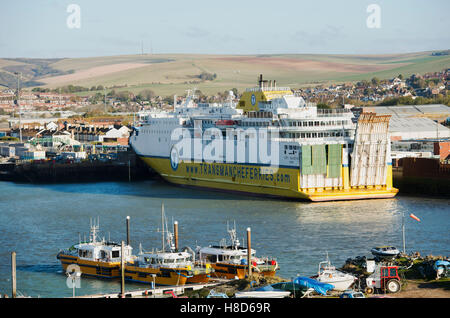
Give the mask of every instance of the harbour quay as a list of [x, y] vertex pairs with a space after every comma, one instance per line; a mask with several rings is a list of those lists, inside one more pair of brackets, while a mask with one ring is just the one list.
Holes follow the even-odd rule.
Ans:
[[156, 173], [144, 165], [136, 156], [132, 150], [125, 149], [124, 151], [113, 151], [105, 153], [85, 155], [82, 159], [78, 158], [73, 158], [80, 152], [73, 152], [54, 154], [49, 154], [43, 151], [43, 158], [34, 160], [20, 159], [0, 163], [0, 180], [7, 181], [38, 183], [90, 182], [95, 181], [128, 181], [149, 180], [157, 177]]

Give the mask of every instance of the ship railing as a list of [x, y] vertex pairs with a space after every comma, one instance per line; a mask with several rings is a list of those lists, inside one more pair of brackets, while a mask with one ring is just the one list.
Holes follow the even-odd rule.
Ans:
[[67, 248], [65, 249], [60, 249], [60, 253], [64, 254], [65, 255], [78, 256], [78, 251], [75, 249], [71, 249]]
[[321, 144], [325, 142], [331, 142], [344, 144], [347, 143], [351, 143], [354, 139], [350, 136], [333, 136], [331, 137], [312, 137], [306, 138], [308, 137], [302, 138], [301, 137], [295, 138], [274, 138], [270, 139], [271, 141], [278, 142], [301, 142], [307, 144]]
[[340, 116], [352, 117], [353, 115], [352, 111], [348, 109], [317, 109], [317, 116], [320, 117], [342, 117]]
[[310, 133], [316, 132], [331, 131], [342, 130], [342, 129], [346, 130], [350, 129], [353, 130], [355, 129], [354, 125], [350, 124], [338, 125], [340, 124], [336, 124], [334, 125], [312, 126], [282, 126], [278, 127], [280, 132], [307, 132], [305, 133], [312, 132]]

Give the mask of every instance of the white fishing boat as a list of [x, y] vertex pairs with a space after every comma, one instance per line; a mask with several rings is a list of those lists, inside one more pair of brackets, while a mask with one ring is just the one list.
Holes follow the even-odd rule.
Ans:
[[342, 272], [338, 270], [333, 266], [332, 266], [327, 254], [327, 260], [319, 263], [318, 275], [312, 277], [318, 281], [324, 283], [331, 284], [334, 286], [333, 290], [340, 291], [344, 291], [348, 289], [355, 282], [357, 278], [350, 274]]
[[371, 253], [375, 256], [383, 258], [393, 258], [397, 256], [400, 252], [398, 249], [392, 246], [379, 246], [371, 249]]

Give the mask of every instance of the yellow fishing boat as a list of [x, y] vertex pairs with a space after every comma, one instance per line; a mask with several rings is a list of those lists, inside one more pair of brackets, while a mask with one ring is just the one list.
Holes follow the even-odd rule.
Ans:
[[[203, 263], [209, 263], [214, 270], [213, 276], [218, 278], [235, 279], [244, 279], [248, 270], [247, 259], [247, 249], [241, 246], [239, 240], [237, 239], [235, 226], [233, 229], [227, 229], [230, 236], [231, 243], [229, 245], [224, 238], [218, 246], [213, 245], [206, 247], [197, 247], [197, 259]], [[256, 251], [251, 248], [251, 260], [252, 272], [261, 274], [265, 276], [274, 276], [276, 272], [279, 268], [278, 264], [274, 258], [260, 258], [256, 257]]]
[[[178, 247], [173, 242], [173, 234], [167, 230], [167, 222], [164, 215], [164, 206], [162, 206], [162, 251], [143, 252], [141, 246], [139, 255], [131, 262], [128, 262], [125, 266], [125, 279], [131, 281], [143, 283], [152, 283], [158, 285], [183, 285], [187, 283], [204, 283], [208, 282], [213, 269], [208, 265], [204, 267], [195, 266], [192, 254], [184, 250], [178, 252]], [[178, 237], [175, 241], [178, 242]]]
[[[67, 272], [69, 266], [74, 265], [79, 267], [74, 266], [68, 270], [71, 271], [80, 271], [82, 275], [85, 275], [104, 278], [116, 278], [120, 277], [121, 261], [121, 245], [113, 242], [107, 241], [103, 239], [99, 241], [97, 237], [99, 226], [98, 221], [96, 225], [95, 219], [93, 223], [91, 220], [90, 233], [90, 240], [87, 242], [80, 242], [67, 249], [61, 250], [57, 255], [57, 259], [61, 262], [63, 269]], [[125, 245], [124, 250], [124, 260], [129, 261], [133, 260], [132, 251], [132, 247], [128, 245]]]

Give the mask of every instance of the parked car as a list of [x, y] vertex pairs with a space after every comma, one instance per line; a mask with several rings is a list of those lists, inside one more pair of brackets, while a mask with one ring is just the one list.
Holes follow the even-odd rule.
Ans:
[[364, 294], [362, 292], [351, 290], [346, 290], [341, 294], [340, 298], [366, 298]]

